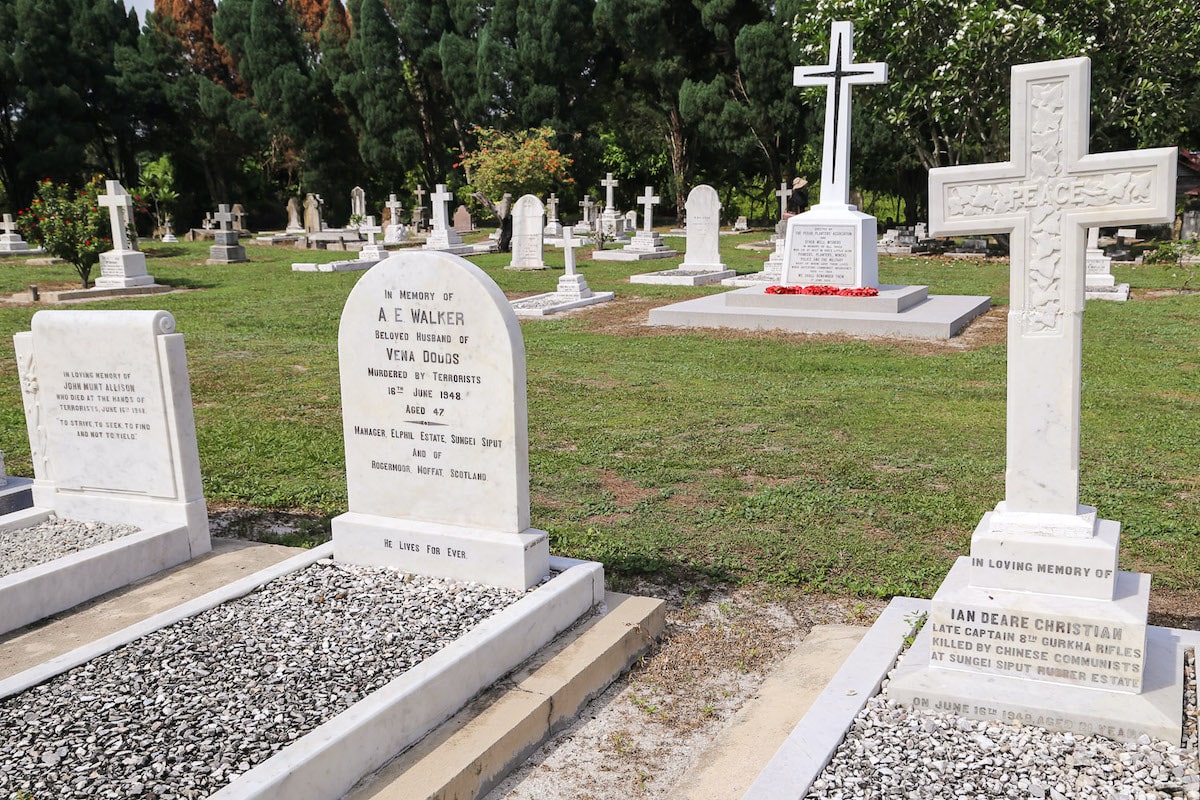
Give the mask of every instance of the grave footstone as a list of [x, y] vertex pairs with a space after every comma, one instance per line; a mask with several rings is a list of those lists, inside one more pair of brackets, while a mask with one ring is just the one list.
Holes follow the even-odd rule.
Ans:
[[[432, 226], [424, 246], [425, 250], [435, 250], [452, 253], [464, 253], [473, 252], [474, 248], [470, 245], [464, 243], [458, 233], [449, 225], [449, 205], [454, 196], [452, 192], [448, 192], [444, 184], [437, 184], [434, 191], [430, 196], [432, 208]], [[424, 194], [418, 186], [418, 195]]]
[[220, 227], [214, 234], [214, 245], [210, 247], [209, 264], [224, 264], [245, 262], [247, 259], [244, 247], [239, 244], [239, 234], [237, 229], [233, 227], [234, 217], [228, 205], [221, 204], [214, 218]]
[[846, 288], [877, 287], [876, 220], [849, 203], [851, 90], [854, 86], [886, 83], [888, 66], [882, 62], [854, 63], [853, 27], [850, 22], [836, 21], [831, 24], [829, 63], [821, 66], [795, 68], [793, 83], [798, 86], [819, 86], [827, 89], [820, 197], [817, 207], [788, 219], [786, 230], [784, 285], [826, 285]]
[[95, 282], [96, 289], [116, 289], [154, 285], [154, 278], [147, 273], [145, 255], [138, 250], [129, 233], [133, 211], [132, 200], [119, 181], [106, 181], [106, 193], [98, 198], [101, 205], [109, 209], [113, 249], [99, 255], [100, 275]]
[[1174, 639], [1146, 625], [1150, 575], [1117, 570], [1120, 523], [1098, 518], [1097, 509], [1079, 503], [1080, 405], [1086, 228], [1099, 225], [1168, 222], [1174, 217], [1176, 148], [1089, 154], [1090, 61], [1080, 58], [1012, 67], [1011, 156], [1010, 162], [934, 169], [930, 174], [930, 231], [936, 235], [1011, 234], [1010, 308], [1008, 325], [1007, 458], [1005, 499], [983, 517], [972, 538], [970, 556], [959, 558], [933, 600], [930, 615], [913, 650], [891, 682], [889, 692], [895, 700], [917, 708], [957, 708], [964, 717], [1029, 722], [1050, 728], [1131, 740], [1144, 733], [1177, 742], [1181, 738], [1182, 656]]
[[541, 200], [533, 195], [527, 194], [518, 199], [512, 210], [512, 236], [511, 245], [512, 257], [508, 269], [546, 269], [543, 256], [543, 230], [544, 210]]
[[23, 240], [10, 213], [4, 213], [2, 226], [3, 232], [0, 236], [0, 252], [28, 252], [30, 249], [27, 242]]
[[207, 513], [203, 496], [184, 345], [172, 315], [164, 311], [55, 311], [35, 313], [30, 331], [13, 336], [34, 472], [31, 508], [0, 518], [0, 525], [10, 529], [39, 523], [53, 513], [63, 518], [135, 525], [142, 530], [115, 541], [0, 580], [0, 632], [11, 630], [210, 550]]
[[1085, 298], [1109, 300], [1120, 302], [1127, 301], [1130, 295], [1130, 287], [1128, 283], [1117, 284], [1111, 272], [1112, 259], [1106, 256], [1099, 246], [1099, 228], [1092, 227], [1088, 229], [1087, 245], [1085, 252]]
[[397, 569], [522, 589], [532, 586], [549, 572], [547, 534], [530, 527], [525, 361], [520, 326], [503, 293], [485, 273], [464, 259], [438, 252], [410, 251], [391, 257], [364, 274], [348, 298], [341, 318], [339, 345], [349, 511], [331, 522], [336, 560], [387, 566]]

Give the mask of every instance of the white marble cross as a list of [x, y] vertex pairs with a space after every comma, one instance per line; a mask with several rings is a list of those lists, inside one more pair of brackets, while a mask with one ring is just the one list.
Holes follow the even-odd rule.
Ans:
[[613, 178], [613, 173], [609, 172], [604, 180], [601, 181], [601, 185], [605, 187], [606, 191], [606, 209], [615, 213], [614, 189], [619, 185], [619, 182]]
[[423, 201], [424, 197], [428, 192], [419, 184], [415, 192], [417, 199], [417, 204], [418, 208], [423, 208]]
[[99, 196], [99, 204], [109, 208], [113, 245], [114, 251], [123, 251], [130, 250], [127, 228], [132, 212], [132, 197], [127, 194], [119, 181], [109, 180], [106, 184], [107, 194]]
[[1079, 515], [1078, 490], [1082, 324], [1085, 273], [1083, 253], [1088, 226], [1169, 222], [1174, 218], [1176, 148], [1089, 154], [1090, 62], [1086, 57], [1012, 67], [1011, 153], [1009, 162], [933, 169], [930, 173], [930, 235], [940, 236], [997, 233], [1010, 233], [1010, 308], [1008, 322], [1006, 512], [1069, 515]]
[[792, 193], [786, 181], [780, 184], [780, 189], [775, 192], [775, 195], [780, 198], [780, 216], [782, 220], [787, 212], [787, 202]]
[[10, 213], [5, 213], [3, 216], [3, 222], [2, 226], [5, 234], [11, 235], [17, 233], [17, 226]]
[[557, 211], [558, 199], [555, 193], [551, 193], [546, 203], [547, 213], [548, 218], [552, 220], [557, 218]]
[[382, 228], [376, 224], [376, 218], [372, 215], [367, 215], [359, 227], [359, 231], [368, 235], [368, 244], [372, 246], [376, 244], [375, 236], [382, 231]]
[[389, 209], [391, 222], [393, 224], [400, 224], [400, 215], [403, 209], [401, 204], [394, 193], [390, 193], [388, 202], [384, 205]]
[[218, 213], [213, 217], [218, 223], [221, 230], [226, 231], [231, 230], [234, 217], [230, 210], [230, 206], [226, 204], [220, 204], [218, 208]]
[[881, 84], [887, 82], [887, 64], [882, 62], [853, 64], [853, 24], [848, 21], [833, 21], [831, 25], [830, 60], [826, 65], [803, 67], [795, 66], [793, 82], [795, 86], [825, 86], [827, 90], [820, 197], [820, 205], [849, 205], [849, 176], [851, 89], [852, 85]]
[[644, 223], [643, 230], [647, 232], [652, 231], [652, 207], [661, 201], [661, 197], [653, 194], [653, 188], [648, 185], [645, 189], [645, 194], [637, 199], [637, 202], [644, 207]]
[[562, 245], [564, 250], [565, 268], [565, 275], [569, 276], [577, 274], [576, 266], [575, 249], [586, 242], [581, 239], [577, 239], [573, 237], [573, 226], [564, 226], [562, 236]]
[[[437, 184], [434, 192], [430, 195], [432, 207], [432, 224], [434, 230], [443, 230], [449, 227], [448, 223], [449, 217], [448, 206], [455, 195], [447, 191], [444, 184]], [[422, 194], [418, 186], [418, 197]]]
[[583, 211], [583, 222], [587, 223], [591, 221], [591, 213], [594, 206], [594, 201], [588, 196], [586, 196], [579, 204]]

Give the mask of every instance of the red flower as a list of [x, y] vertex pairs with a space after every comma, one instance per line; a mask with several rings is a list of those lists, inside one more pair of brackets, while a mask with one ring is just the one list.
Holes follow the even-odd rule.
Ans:
[[809, 286], [795, 285], [784, 286], [780, 285], [771, 285], [764, 290], [766, 294], [786, 295], [836, 296], [853, 297], [874, 297], [878, 295], [878, 289], [873, 287], [841, 288], [825, 285], [813, 285]]

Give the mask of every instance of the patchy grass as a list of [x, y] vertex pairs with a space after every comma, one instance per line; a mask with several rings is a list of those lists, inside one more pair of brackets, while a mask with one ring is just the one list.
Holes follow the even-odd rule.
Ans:
[[[724, 289], [629, 285], [626, 277], [649, 269], [645, 264], [588, 261], [584, 252], [579, 261], [592, 289], [616, 291], [618, 300], [568, 317], [523, 322], [528, 362], [532, 513], [534, 524], [550, 532], [553, 552], [602, 561], [618, 585], [648, 575], [684, 584], [698, 579], [772, 583], [855, 596], [931, 595], [955, 557], [966, 553], [978, 518], [1004, 496], [1005, 318], [1009, 269], [1005, 261], [881, 257], [881, 282], [927, 284], [933, 293], [987, 294], [1001, 306], [950, 343], [851, 339], [837, 336], [659, 329], [643, 326], [648, 308]], [[172, 312], [186, 338], [205, 490], [210, 504], [327, 516], [344, 510], [346, 501], [336, 342], [340, 310], [359, 273], [291, 273], [291, 261], [334, 260], [346, 254], [248, 246], [251, 264], [205, 266], [206, 245], [185, 243], [149, 248], [151, 274], [185, 292], [96, 303], [94, 308], [162, 308]], [[1081, 500], [1123, 524], [1122, 567], [1153, 572], [1156, 587], [1185, 591], [1200, 573], [1200, 370], [1197, 360], [1200, 295], [1181, 292], [1169, 269], [1117, 268], [1117, 279], [1136, 283], [1137, 301], [1088, 304], [1084, 337]], [[11, 334], [28, 328], [33, 306], [0, 307], [5, 334], [0, 369], [0, 443], [13, 474], [32, 473], [11, 345]], [[562, 271], [562, 251], [547, 249], [548, 271], [508, 272], [506, 254], [475, 258], [511, 297], [551, 289]], [[40, 267], [0, 259], [0, 293], [71, 281], [70, 267]], [[736, 244], [766, 238], [762, 233], [722, 238], [723, 253], [738, 272], [756, 270], [769, 253], [738, 250]], [[316, 525], [301, 534], [306, 541], [323, 535]], [[652, 264], [653, 270], [676, 266], [679, 258]]]

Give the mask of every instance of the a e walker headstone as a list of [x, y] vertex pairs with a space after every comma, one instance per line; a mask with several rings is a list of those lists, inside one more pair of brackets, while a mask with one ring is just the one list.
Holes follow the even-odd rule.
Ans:
[[934, 235], [1011, 234], [1010, 312], [1008, 317], [1007, 460], [1005, 499], [983, 517], [972, 538], [970, 557], [960, 557], [932, 601], [932, 610], [913, 651], [888, 686], [893, 699], [918, 708], [953, 709], [963, 716], [1028, 722], [1050, 728], [1131, 740], [1144, 733], [1178, 742], [1181, 736], [1182, 654], [1165, 629], [1147, 629], [1150, 575], [1117, 571], [1120, 523], [1099, 518], [1095, 508], [1079, 504], [1080, 407], [1086, 228], [1099, 225], [1170, 222], [1174, 215], [1176, 148], [1088, 154], [1090, 61], [1080, 58], [1012, 67], [1011, 157], [1009, 162], [935, 169], [930, 172], [930, 230]]
[[464, 253], [473, 252], [474, 248], [470, 245], [464, 243], [458, 233], [449, 225], [449, 205], [454, 197], [453, 193], [448, 192], [444, 184], [437, 184], [435, 190], [430, 196], [432, 207], [432, 228], [423, 247], [427, 250], [436, 250], [451, 253]]
[[55, 311], [35, 313], [29, 332], [15, 334], [14, 343], [34, 472], [33, 507], [0, 519], [7, 529], [38, 523], [52, 512], [63, 518], [129, 524], [142, 528], [139, 532], [43, 566], [27, 578], [18, 574], [0, 579], [0, 632], [10, 630], [209, 551], [208, 516], [202, 489], [184, 344], [171, 314], [164, 311]]
[[130, 236], [133, 209], [132, 199], [117, 180], [106, 181], [106, 193], [98, 198], [101, 205], [109, 209], [113, 249], [99, 255], [100, 275], [95, 282], [96, 289], [115, 289], [154, 285], [154, 278], [147, 273], [145, 255], [139, 251]]
[[1087, 245], [1085, 252], [1085, 298], [1117, 301], [1122, 302], [1128, 300], [1130, 295], [1130, 284], [1117, 284], [1111, 272], [1111, 259], [1099, 248], [1099, 227], [1090, 227], [1088, 231]]
[[221, 264], [238, 263], [247, 261], [245, 248], [239, 244], [239, 234], [237, 229], [233, 227], [234, 217], [228, 205], [221, 204], [213, 218], [218, 222], [219, 228], [214, 234], [214, 245], [210, 247], [209, 264]]
[[23, 240], [10, 213], [4, 213], [2, 227], [4, 232], [0, 236], [0, 252], [28, 252], [30, 249], [27, 242]]
[[348, 297], [340, 322], [339, 348], [349, 512], [332, 520], [335, 559], [346, 562], [382, 565], [406, 571], [524, 589], [548, 575], [549, 557], [546, 532], [530, 528], [525, 356], [519, 323], [502, 291], [483, 271], [460, 257], [438, 252], [406, 251], [392, 256], [365, 273]]
[[512, 239], [511, 243], [512, 257], [508, 268], [521, 270], [546, 268], [543, 255], [543, 235], [544, 208], [540, 199], [533, 195], [527, 194], [518, 199], [512, 210]]
[[787, 285], [827, 285], [842, 288], [877, 287], [876, 220], [849, 203], [851, 90], [854, 85], [886, 83], [888, 66], [881, 62], [855, 64], [853, 60], [853, 28], [850, 22], [836, 21], [831, 24], [831, 38], [828, 64], [814, 67], [795, 67], [793, 83], [798, 86], [821, 86], [827, 89], [820, 197], [820, 203], [809, 211], [791, 217], [787, 222], [783, 282]]

